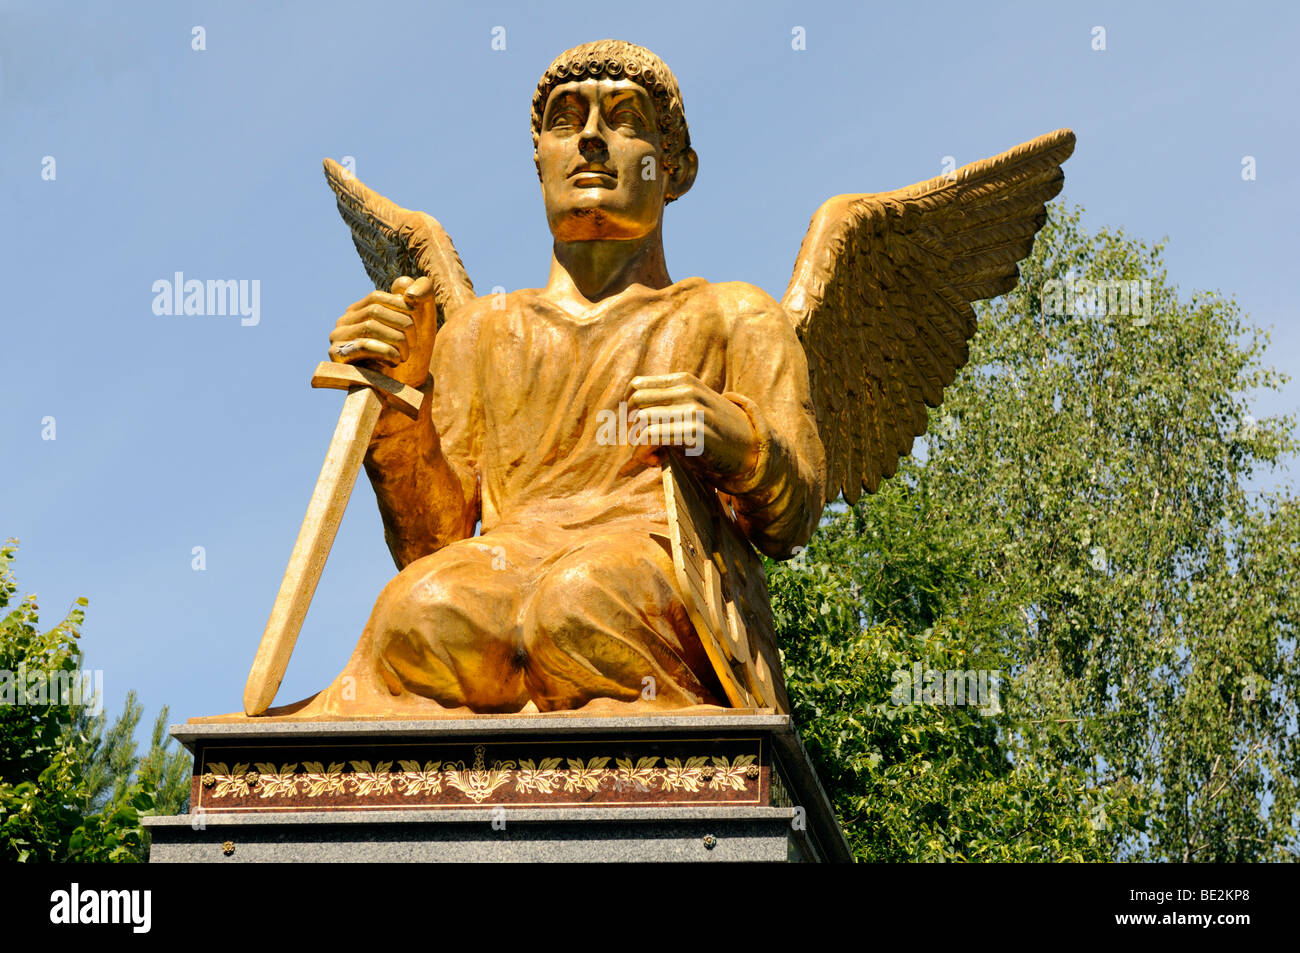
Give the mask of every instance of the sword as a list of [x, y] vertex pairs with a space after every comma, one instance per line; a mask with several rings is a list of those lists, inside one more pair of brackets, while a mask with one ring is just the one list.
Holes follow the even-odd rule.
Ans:
[[280, 685], [344, 513], [381, 410], [386, 404], [415, 419], [423, 398], [421, 391], [366, 368], [326, 361], [318, 365], [310, 383], [315, 388], [347, 389], [340, 416], [246, 684], [243, 700], [246, 715], [261, 715], [271, 705]]

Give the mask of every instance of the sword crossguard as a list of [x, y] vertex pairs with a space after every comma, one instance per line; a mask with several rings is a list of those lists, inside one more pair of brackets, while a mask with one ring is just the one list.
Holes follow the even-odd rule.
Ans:
[[311, 385], [315, 388], [349, 389], [355, 386], [366, 386], [371, 388], [385, 405], [399, 411], [412, 419], [416, 419], [423, 399], [421, 391], [378, 372], [355, 365], [326, 361], [320, 363], [313, 374]]

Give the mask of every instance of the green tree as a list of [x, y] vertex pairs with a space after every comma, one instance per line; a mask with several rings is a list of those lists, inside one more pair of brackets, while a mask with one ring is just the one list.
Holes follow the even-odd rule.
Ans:
[[[79, 708], [71, 730], [83, 741], [79, 753], [83, 766], [85, 799], [81, 807], [84, 814], [112, 813], [128, 803], [140, 791], [147, 792], [154, 806], [152, 814], [178, 814], [189, 796], [193, 760], [188, 753], [174, 744], [167, 732], [169, 709], [164, 705], [153, 723], [148, 750], [142, 755], [137, 754], [136, 736], [143, 710], [134, 691], [129, 691], [122, 711], [110, 724], [105, 711], [93, 716]], [[146, 830], [135, 852], [139, 860], [147, 859], [150, 839]]]
[[[0, 857], [12, 861], [125, 861], [146, 859], [148, 841], [139, 819], [143, 813], [176, 811], [184, 799], [189, 755], [168, 749], [165, 708], [154, 726], [150, 750], [142, 759], [135, 755], [134, 733], [142, 712], [133, 692], [129, 694], [126, 709], [108, 729], [105, 715], [91, 716], [66, 679], [54, 690], [52, 672], [71, 676], [83, 667], [79, 641], [86, 600], [81, 598], [61, 623], [42, 635], [39, 629], [38, 606], [34, 595], [13, 602], [18, 589], [11, 570], [16, 540], [0, 548], [0, 611], [8, 610], [0, 620], [0, 678], [3, 682], [3, 702], [0, 706]], [[27, 698], [28, 687], [36, 687], [36, 698]]]
[[127, 802], [133, 788], [140, 787], [152, 794], [158, 814], [177, 814], [189, 795], [192, 760], [184, 750], [173, 745], [167, 733], [169, 709], [164, 705], [153, 724], [148, 752], [138, 756], [136, 749], [136, 736], [143, 710], [134, 691], [129, 691], [122, 711], [110, 725], [104, 712], [91, 716], [79, 709], [76, 730], [87, 739], [82, 755], [85, 764], [86, 800], [83, 809], [89, 813]]
[[[1296, 858], [1299, 845], [1296, 627], [1300, 612], [1300, 514], [1289, 491], [1248, 493], [1250, 479], [1297, 448], [1293, 418], [1251, 418], [1248, 399], [1283, 379], [1260, 363], [1267, 337], [1245, 323], [1235, 303], [1216, 294], [1178, 295], [1163, 267], [1162, 250], [1108, 230], [1085, 234], [1078, 213], [1053, 210], [1013, 293], [982, 307], [970, 363], [931, 414], [928, 437], [876, 495], [830, 512], [807, 554], [794, 564], [768, 564], [796, 715], [859, 857], [870, 859], [1130, 859], [1212, 861]], [[918, 661], [937, 670], [1000, 670], [1000, 713], [988, 717], [963, 707], [891, 704], [892, 674]]]

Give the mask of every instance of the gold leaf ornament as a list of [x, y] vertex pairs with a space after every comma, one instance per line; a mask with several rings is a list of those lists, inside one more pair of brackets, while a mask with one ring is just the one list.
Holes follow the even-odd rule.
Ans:
[[706, 756], [689, 757], [683, 762], [679, 759], [673, 758], [665, 759], [665, 768], [661, 778], [661, 790], [683, 790], [691, 792], [698, 792], [704, 780], [703, 770], [708, 760]]
[[567, 772], [560, 768], [561, 757], [542, 759], [539, 765], [530, 759], [520, 759], [519, 768], [516, 778], [516, 791], [522, 793], [533, 792], [543, 794], [550, 794], [560, 789]]
[[422, 794], [441, 794], [443, 784], [441, 769], [442, 761], [427, 762], [422, 769], [418, 761], [404, 760], [398, 762], [403, 771], [396, 781], [402, 788], [405, 796], [412, 797]]
[[282, 764], [277, 772], [273, 763], [257, 763], [255, 767], [259, 773], [259, 795], [262, 799], [278, 796], [291, 796], [297, 793], [297, 786], [299, 778], [296, 772], [297, 764]]
[[251, 792], [248, 777], [249, 764], [245, 763], [236, 764], [232, 771], [224, 762], [214, 762], [208, 764], [209, 772], [213, 776], [215, 784], [212, 797], [217, 798], [228, 796], [246, 796]]
[[617, 769], [614, 776], [614, 786], [617, 791], [633, 789], [644, 792], [649, 791], [657, 773], [655, 767], [659, 759], [657, 756], [639, 758], [634, 766], [631, 759], [616, 758]]
[[353, 784], [353, 793], [359, 796], [393, 794], [395, 774], [390, 773], [392, 761], [379, 762], [373, 769], [369, 761], [351, 761], [353, 769], [351, 780]]
[[609, 756], [589, 759], [586, 763], [580, 759], [568, 759], [569, 770], [565, 777], [564, 788], [565, 792], [574, 792], [584, 790], [594, 793], [598, 790], [607, 776], [606, 766], [610, 760]]
[[750, 768], [754, 766], [755, 755], [740, 755], [731, 760], [721, 756], [714, 756], [713, 761], [714, 769], [709, 784], [710, 789], [717, 790], [731, 789], [739, 791], [745, 791]]
[[328, 794], [333, 795], [344, 794], [346, 790], [346, 777], [343, 763], [331, 763], [327, 769], [319, 762], [304, 762], [304, 768], [307, 773], [302, 779], [306, 789], [304, 793], [309, 797], [316, 797]]

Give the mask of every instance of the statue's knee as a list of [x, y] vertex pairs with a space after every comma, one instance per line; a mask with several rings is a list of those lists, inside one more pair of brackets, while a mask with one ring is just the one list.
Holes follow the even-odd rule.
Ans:
[[534, 593], [529, 607], [528, 624], [524, 626], [526, 648], [543, 638], [563, 633], [576, 634], [591, 629], [594, 621], [593, 611], [599, 595], [599, 587], [595, 585], [586, 566], [573, 565], [554, 570], [543, 578]]
[[390, 623], [401, 621], [420, 622], [431, 616], [454, 608], [453, 589], [437, 576], [425, 576], [409, 582], [393, 591], [386, 613]]
[[596, 560], [583, 560], [558, 567], [542, 579], [530, 603], [523, 630], [524, 650], [529, 658], [551, 655], [557, 651], [606, 672], [621, 672], [625, 675], [644, 666], [652, 643], [660, 641], [660, 635], [645, 620], [656, 611], [645, 587], [645, 580], [627, 572], [616, 572], [609, 566], [602, 568]]
[[376, 604], [375, 621], [385, 635], [402, 634], [409, 638], [418, 635], [422, 640], [432, 642], [449, 638], [455, 642], [465, 636], [465, 630], [472, 627], [470, 617], [474, 601], [472, 588], [460, 561], [438, 560], [433, 556], [410, 565], [387, 585]]

